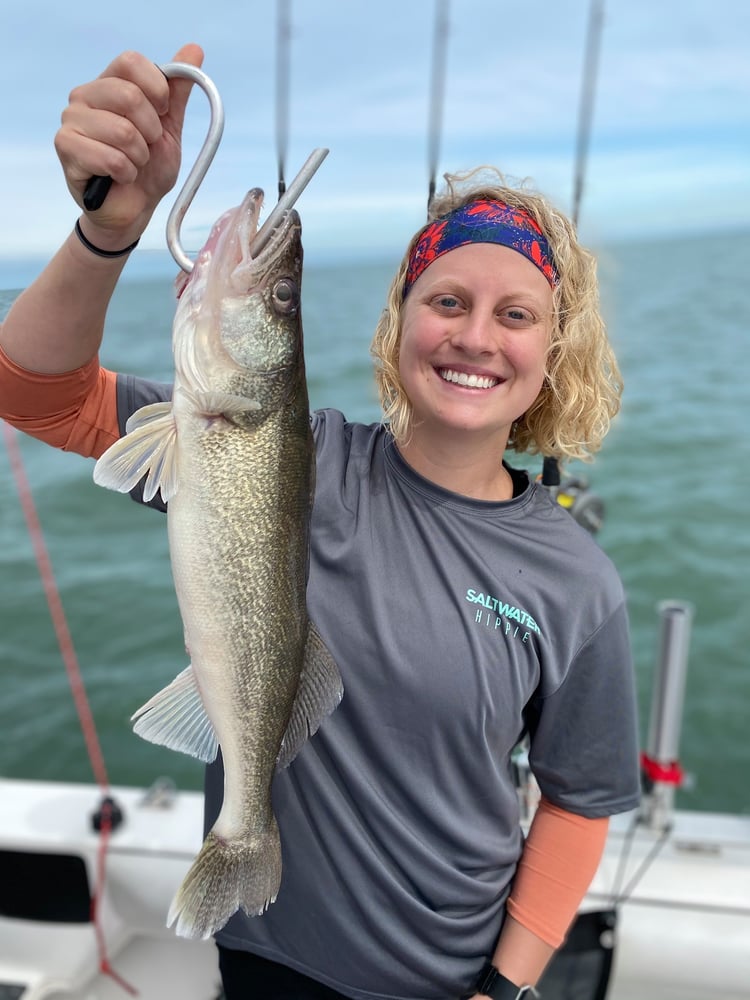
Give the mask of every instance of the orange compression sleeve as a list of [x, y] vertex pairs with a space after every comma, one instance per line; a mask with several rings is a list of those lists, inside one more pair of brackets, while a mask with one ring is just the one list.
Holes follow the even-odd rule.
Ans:
[[567, 811], [542, 798], [530, 828], [507, 904], [508, 913], [519, 923], [553, 947], [559, 947], [594, 876], [603, 852], [609, 824], [608, 817], [590, 819]]
[[81, 368], [63, 374], [49, 374], [33, 372], [18, 366], [0, 348], [0, 416], [18, 429], [55, 447], [97, 459], [119, 436], [116, 395], [116, 374], [100, 367], [97, 357]]

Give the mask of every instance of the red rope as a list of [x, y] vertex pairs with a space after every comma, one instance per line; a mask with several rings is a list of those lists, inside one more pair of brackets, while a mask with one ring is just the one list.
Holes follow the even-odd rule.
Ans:
[[138, 990], [117, 973], [110, 964], [107, 954], [105, 936], [99, 918], [99, 909], [103, 895], [106, 878], [106, 857], [112, 826], [111, 803], [105, 802], [102, 807], [102, 814], [100, 834], [100, 847], [97, 858], [97, 885], [91, 901], [91, 917], [94, 927], [99, 956], [99, 967], [101, 972], [111, 978], [124, 990], [132, 996], [138, 996]]
[[[93, 717], [86, 694], [77, 657], [34, 502], [31, 490], [14, 430], [5, 421], [0, 421], [22, 509], [27, 525], [50, 613], [95, 778], [104, 798], [109, 790], [109, 780]], [[106, 874], [106, 856], [112, 824], [110, 806], [104, 803], [98, 851], [96, 885], [91, 902], [91, 915], [98, 947], [100, 971], [111, 977], [132, 995], [137, 995], [137, 990], [128, 984], [112, 969], [107, 956], [105, 939], [99, 919], [99, 906], [104, 890]]]

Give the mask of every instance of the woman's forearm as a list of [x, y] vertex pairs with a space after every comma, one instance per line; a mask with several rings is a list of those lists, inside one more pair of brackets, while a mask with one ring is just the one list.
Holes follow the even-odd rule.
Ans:
[[81, 367], [93, 358], [99, 350], [107, 310], [112, 294], [128, 257], [110, 259], [98, 257], [86, 248], [72, 232], [61, 248], [34, 282], [17, 297], [0, 329], [0, 347], [18, 365], [31, 371], [46, 373], [62, 373]]
[[509, 915], [505, 921], [493, 958], [492, 963], [504, 977], [519, 986], [528, 985], [535, 986], [555, 951], [554, 947], [537, 936]]

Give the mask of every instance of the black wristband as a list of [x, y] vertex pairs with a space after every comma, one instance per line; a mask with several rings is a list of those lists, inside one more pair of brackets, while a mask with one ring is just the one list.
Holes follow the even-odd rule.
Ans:
[[89, 251], [98, 256], [109, 259], [118, 258], [126, 255], [136, 248], [140, 240], [138, 239], [127, 247], [121, 250], [109, 251], [98, 248], [87, 239], [81, 228], [80, 219], [75, 222], [75, 232], [79, 240]]

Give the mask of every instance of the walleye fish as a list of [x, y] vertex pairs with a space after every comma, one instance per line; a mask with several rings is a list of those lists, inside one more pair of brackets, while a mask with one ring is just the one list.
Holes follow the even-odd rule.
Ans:
[[302, 253], [299, 215], [290, 209], [256, 259], [248, 251], [256, 229], [264, 192], [253, 188], [240, 206], [219, 218], [181, 291], [172, 330], [175, 371], [173, 403], [148, 405], [129, 418], [126, 434], [98, 460], [93, 477], [98, 484], [127, 493], [145, 476], [144, 499], [151, 499], [159, 489], [168, 506], [168, 528], [173, 574], [191, 665], [134, 714], [136, 733], [149, 740], [211, 762], [221, 747], [225, 774], [223, 808], [172, 903], [167, 922], [183, 937], [209, 938], [240, 908], [250, 915], [261, 914], [277, 897], [282, 869], [279, 831], [271, 806], [270, 787], [276, 767], [287, 765], [343, 695], [340, 672], [306, 611], [309, 522], [315, 471], [304, 364], [300, 304]]

